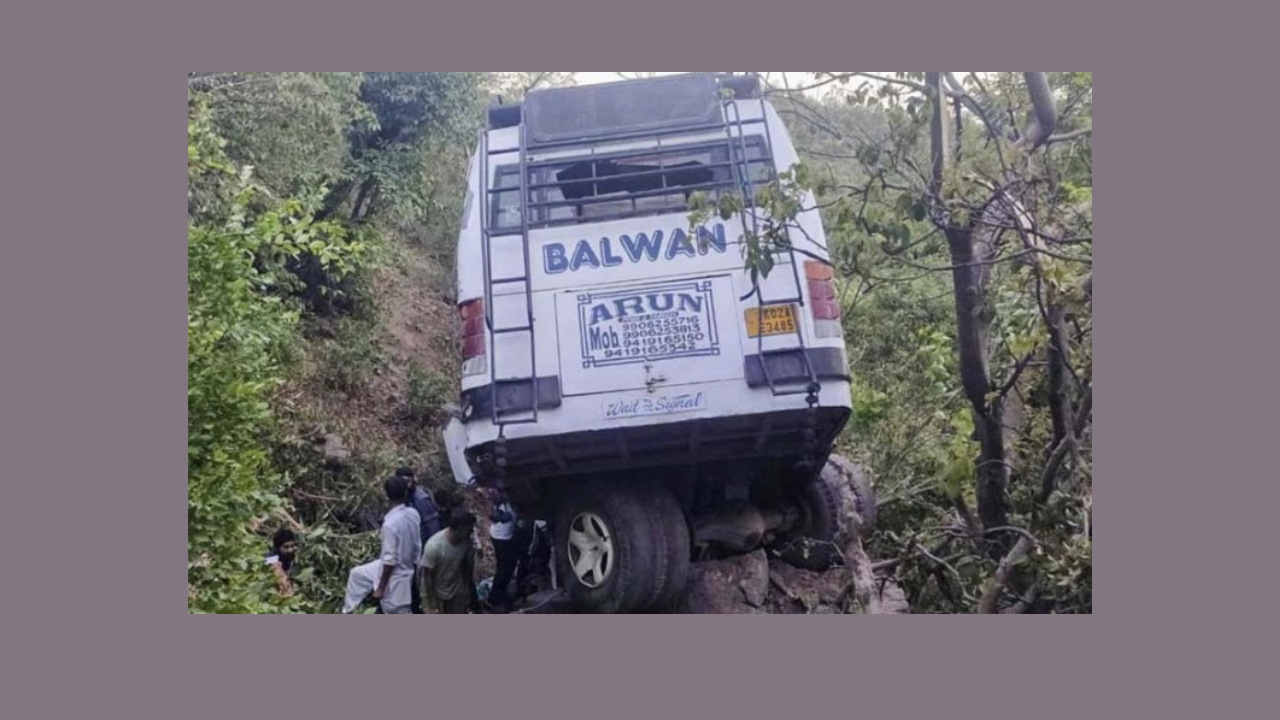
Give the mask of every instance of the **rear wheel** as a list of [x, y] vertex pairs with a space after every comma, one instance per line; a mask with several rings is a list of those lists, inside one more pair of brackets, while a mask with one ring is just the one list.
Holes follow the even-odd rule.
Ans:
[[655, 537], [646, 505], [651, 501], [644, 491], [628, 484], [611, 482], [589, 482], [576, 487], [567, 494], [556, 515], [555, 534], [559, 572], [574, 604], [584, 611], [605, 614], [631, 613], [642, 609], [656, 598], [665, 580], [665, 544]]
[[648, 501], [644, 506], [649, 510], [651, 526], [661, 535], [666, 555], [665, 562], [665, 579], [651, 608], [660, 611], [671, 611], [685, 598], [691, 574], [691, 543], [689, 527], [685, 515], [669, 489], [661, 484], [649, 488]]
[[854, 463], [842, 455], [832, 454], [824, 468], [823, 474], [829, 477], [836, 487], [847, 487], [852, 492], [860, 522], [859, 533], [865, 536], [874, 528], [877, 512], [876, 498], [870, 477], [864, 468]]
[[835, 540], [839, 531], [842, 512], [842, 504], [836, 480], [829, 471], [830, 464], [824, 470], [801, 488], [798, 499], [802, 517], [801, 523], [795, 534], [821, 542], [830, 542]]
[[[867, 474], [861, 468], [842, 456], [832, 454], [820, 473], [798, 489], [793, 497], [801, 515], [798, 524], [774, 544], [773, 551], [787, 563], [813, 571], [822, 571], [842, 562], [841, 548], [837, 546], [842, 529], [866, 535], [874, 525], [876, 510], [874, 492]], [[846, 507], [857, 513], [857, 520], [846, 515]]]

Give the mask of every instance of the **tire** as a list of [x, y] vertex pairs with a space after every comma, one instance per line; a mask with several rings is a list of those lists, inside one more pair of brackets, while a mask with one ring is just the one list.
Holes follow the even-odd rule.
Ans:
[[[654, 532], [650, 520], [652, 511], [646, 508], [652, 502], [645, 492], [630, 484], [588, 481], [570, 490], [557, 508], [554, 533], [558, 571], [574, 605], [582, 612], [604, 614], [622, 614], [636, 612], [655, 601], [665, 584], [667, 553], [661, 534]], [[596, 561], [583, 560], [583, 547], [596, 548], [587, 554]], [[575, 563], [585, 571], [575, 573]]]
[[860, 532], [864, 537], [874, 529], [877, 513], [877, 506], [874, 489], [869, 476], [865, 469], [841, 455], [831, 454], [822, 474], [829, 475], [838, 483], [842, 482], [852, 491], [856, 505], [856, 510], [861, 520]]
[[819, 474], [801, 488], [798, 498], [805, 519], [792, 535], [803, 536], [819, 542], [836, 541], [845, 524], [844, 509], [845, 505], [842, 490], [847, 489], [861, 522], [858, 532], [866, 536], [874, 526], [876, 515], [876, 505], [874, 491], [867, 474], [862, 468], [840, 455], [832, 454]]
[[646, 507], [649, 511], [651, 527], [657, 530], [656, 534], [661, 536], [666, 554], [664, 583], [658, 590], [656, 598], [649, 608], [660, 612], [671, 611], [679, 605], [687, 593], [692, 572], [691, 563], [691, 540], [689, 526], [684, 513], [671, 492], [666, 486], [658, 484], [649, 489]]
[[776, 539], [769, 548], [771, 555], [794, 567], [814, 572], [823, 572], [840, 564], [842, 560], [840, 549], [837, 545], [840, 532], [843, 504], [836, 479], [828, 467], [799, 488], [792, 498], [801, 511], [800, 523]]
[[842, 504], [835, 480], [828, 464], [819, 475], [806, 484], [801, 490], [799, 499], [801, 508], [804, 514], [804, 521], [796, 534], [821, 542], [834, 542], [839, 534]]

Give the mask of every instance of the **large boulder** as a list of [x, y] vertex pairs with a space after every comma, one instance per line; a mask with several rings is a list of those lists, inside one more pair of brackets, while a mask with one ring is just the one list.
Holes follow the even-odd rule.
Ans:
[[758, 550], [752, 553], [719, 560], [694, 563], [688, 592], [679, 610], [679, 614], [760, 614], [768, 612], [765, 608], [769, 587], [769, 561], [763, 550]]
[[847, 569], [839, 567], [820, 572], [815, 572], [798, 568], [786, 562], [773, 562], [769, 568], [770, 596], [770, 607], [777, 613], [795, 613], [802, 614], [842, 612], [849, 595], [850, 574]]
[[876, 578], [859, 594], [853, 582], [855, 567], [838, 566], [822, 571], [805, 570], [777, 558], [769, 558], [762, 550], [753, 553], [717, 560], [693, 563], [689, 591], [677, 612], [681, 614], [840, 614], [862, 612], [905, 614], [910, 612], [902, 592], [891, 579]]

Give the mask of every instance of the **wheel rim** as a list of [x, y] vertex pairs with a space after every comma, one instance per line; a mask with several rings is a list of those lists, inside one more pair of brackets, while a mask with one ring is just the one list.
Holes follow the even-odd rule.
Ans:
[[614, 548], [609, 528], [602, 518], [594, 513], [585, 512], [577, 515], [570, 525], [568, 537], [568, 557], [572, 571], [580, 583], [591, 588], [597, 588], [606, 581], [612, 571], [614, 555]]

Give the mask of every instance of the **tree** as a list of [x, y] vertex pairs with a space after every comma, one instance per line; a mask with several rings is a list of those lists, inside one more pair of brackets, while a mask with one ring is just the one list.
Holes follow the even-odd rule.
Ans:
[[358, 95], [364, 73], [189, 73], [189, 88], [207, 99], [213, 129], [226, 141], [228, 159], [241, 167], [251, 167], [258, 182], [278, 198], [318, 186], [323, 180], [340, 174], [347, 155], [347, 135], [354, 122], [370, 118]]
[[348, 159], [343, 174], [328, 194], [318, 214], [318, 219], [330, 218], [351, 199], [348, 221], [353, 224], [368, 222], [378, 211], [386, 211], [401, 219], [414, 219], [426, 209], [430, 183], [430, 169], [424, 161], [435, 145], [464, 143], [478, 118], [482, 73], [412, 72], [408, 73], [364, 73], [358, 96], [370, 115], [356, 120], [350, 130]]
[[312, 208], [298, 200], [259, 199], [262, 189], [250, 182], [251, 174], [238, 170], [223, 151], [227, 143], [214, 130], [204, 97], [196, 96], [189, 105], [188, 136], [189, 207], [188, 248], [188, 606], [192, 612], [243, 613], [287, 609], [291, 605], [274, 597], [272, 580], [262, 561], [262, 546], [254, 527], [281, 509], [282, 480], [270, 467], [264, 437], [272, 425], [270, 397], [283, 377], [286, 354], [295, 339], [298, 309], [289, 299], [287, 261], [309, 256], [338, 278], [350, 270], [360, 253], [359, 245], [348, 242], [344, 229], [333, 223], [311, 221]]
[[563, 87], [575, 85], [577, 81], [574, 72], [499, 72], [490, 73], [486, 85], [491, 94], [499, 96], [505, 102], [518, 102], [529, 92], [533, 90], [552, 87]]
[[[938, 288], [951, 295], [952, 323], [921, 328], [914, 354], [937, 359], [893, 371], [934, 378], [933, 411], [901, 434], [919, 440], [930, 437], [939, 462], [932, 471], [922, 457], [916, 468], [938, 478], [909, 497], [940, 495], [952, 520], [927, 519], [926, 509], [881, 538], [888, 550], [920, 561], [930, 582], [956, 607], [984, 610], [1033, 606], [1019, 601], [1052, 584], [1038, 607], [1068, 611], [1090, 606], [1091, 539], [1081, 511], [1089, 496], [1091, 416], [1091, 73], [973, 73], [899, 73], [817, 73], [804, 90], [837, 88], [839, 101], [870, 116], [849, 124], [850, 112], [786, 88], [770, 88], [775, 104], [794, 127], [805, 161], [781, 175], [763, 198], [761, 233], [744, 238], [748, 267], [766, 274], [785, 245], [803, 190], [813, 190], [823, 211], [831, 256], [855, 305], [871, 295], [921, 302]], [[855, 396], [855, 418], [884, 403], [863, 391]], [[953, 564], [958, 542], [976, 551], [960, 571]], [[882, 458], [881, 472], [903, 473], [902, 458]], [[967, 418], [948, 413], [955, 398], [968, 405]], [[920, 542], [929, 533], [942, 535], [931, 549]], [[954, 348], [950, 361], [934, 354], [948, 344]], [[852, 337], [868, 331], [865, 323], [850, 327]], [[943, 520], [936, 532], [919, 528]], [[886, 310], [905, 318], [902, 306]], [[875, 325], [899, 326], [883, 317]]]

